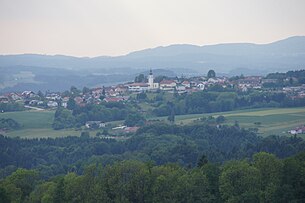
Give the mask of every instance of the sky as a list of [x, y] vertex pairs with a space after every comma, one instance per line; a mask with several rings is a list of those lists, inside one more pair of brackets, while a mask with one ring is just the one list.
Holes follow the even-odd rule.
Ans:
[[305, 0], [0, 0], [0, 54], [21, 54], [25, 53], [48, 54], [53, 55], [57, 54], [77, 56], [87, 56], [91, 57], [108, 55], [113, 56], [123, 55], [133, 51], [173, 44], [186, 44], [203, 45], [223, 43], [245, 42], [258, 43], [268, 43], [292, 36], [305, 36]]

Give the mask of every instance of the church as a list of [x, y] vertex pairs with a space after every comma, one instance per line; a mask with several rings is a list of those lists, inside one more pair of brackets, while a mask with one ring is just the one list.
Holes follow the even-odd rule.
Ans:
[[159, 89], [159, 83], [154, 83], [154, 77], [151, 69], [150, 68], [150, 72], [148, 76], [148, 84], [147, 82], [148, 86], [148, 90], [154, 90]]

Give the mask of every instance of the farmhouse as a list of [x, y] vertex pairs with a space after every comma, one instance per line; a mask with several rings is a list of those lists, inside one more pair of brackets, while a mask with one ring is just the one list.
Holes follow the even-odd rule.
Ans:
[[87, 121], [85, 125], [86, 127], [86, 128], [90, 129], [91, 128], [102, 128], [106, 126], [106, 124], [104, 122], [100, 121]]

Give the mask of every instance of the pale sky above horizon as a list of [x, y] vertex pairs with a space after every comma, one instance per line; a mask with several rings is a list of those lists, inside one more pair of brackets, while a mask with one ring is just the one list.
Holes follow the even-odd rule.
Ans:
[[19, 54], [26, 53], [49, 54], [59, 54], [77, 56], [88, 56], [92, 57], [105, 55], [116, 56], [143, 49], [174, 44], [188, 44], [201, 45], [239, 42], [268, 43], [296, 35], [305, 35], [305, 0], [178, 0], [53, 0], [0, 0], [0, 54]]

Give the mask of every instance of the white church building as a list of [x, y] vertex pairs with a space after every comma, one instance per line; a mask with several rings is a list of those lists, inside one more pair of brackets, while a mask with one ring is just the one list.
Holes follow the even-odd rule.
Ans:
[[159, 89], [159, 83], [154, 83], [154, 77], [151, 69], [150, 68], [150, 72], [148, 76], [148, 84], [147, 82], [148, 86], [148, 90], [154, 90]]

